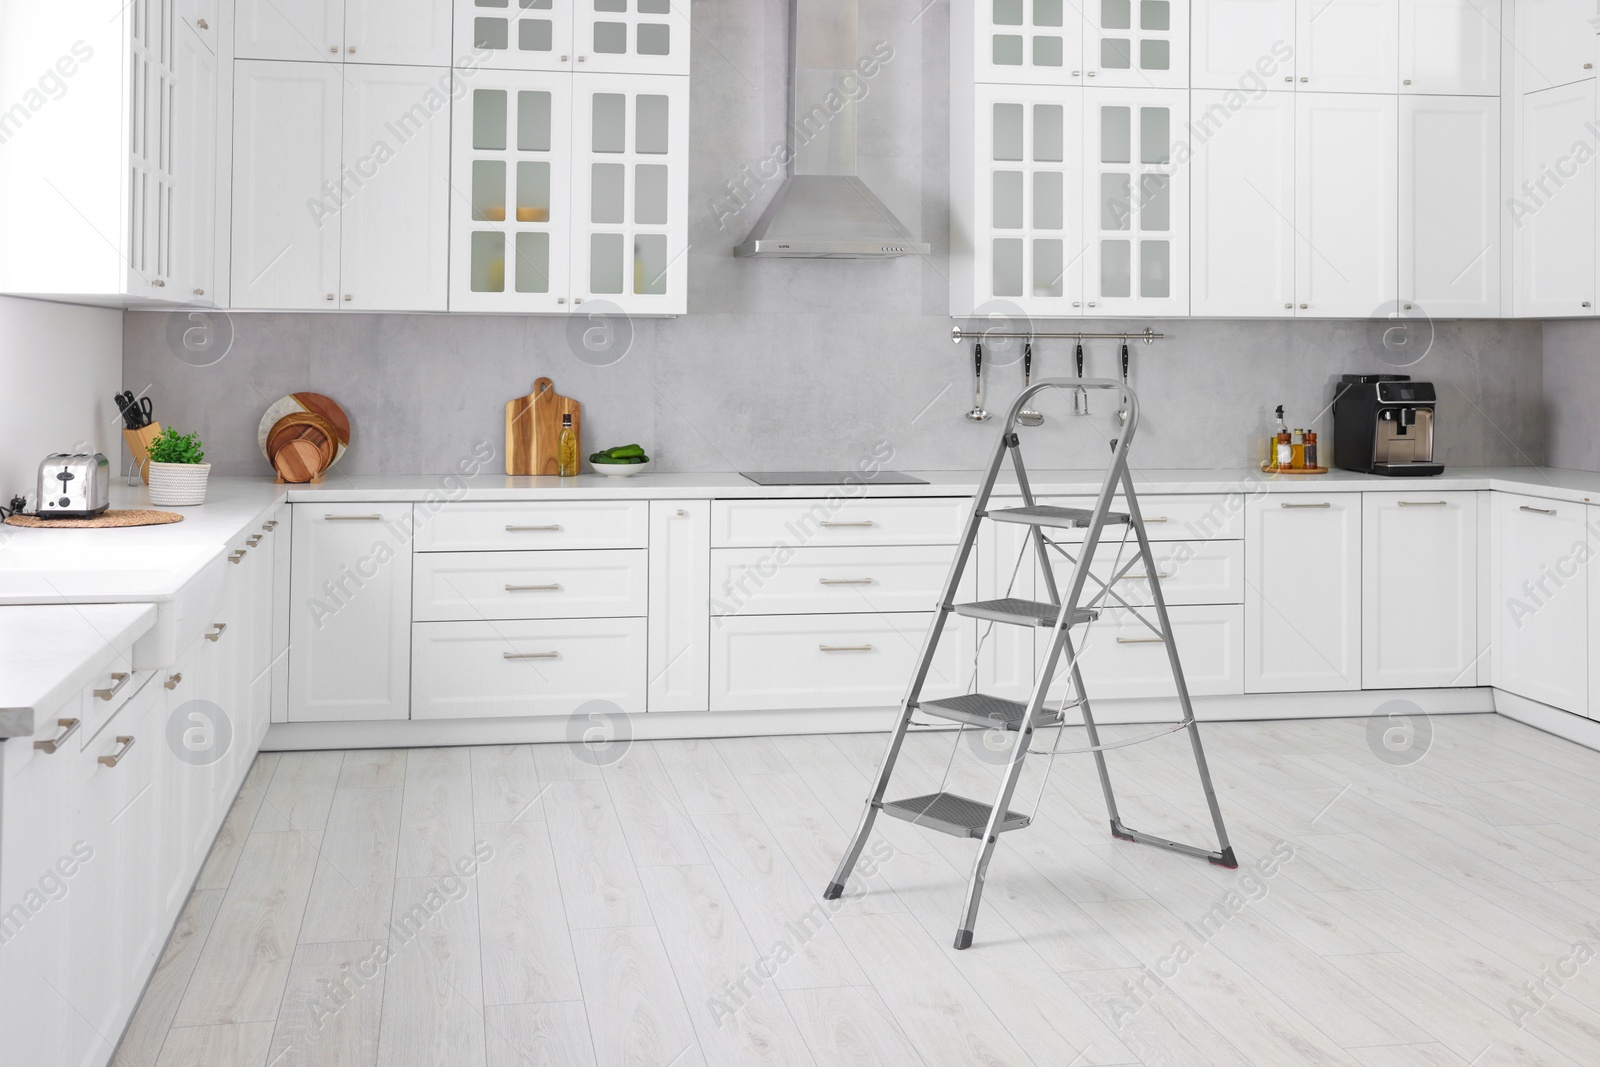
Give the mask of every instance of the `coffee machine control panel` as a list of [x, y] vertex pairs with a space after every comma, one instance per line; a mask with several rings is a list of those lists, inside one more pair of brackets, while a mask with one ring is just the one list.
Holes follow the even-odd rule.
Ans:
[[1377, 382], [1377, 402], [1387, 404], [1434, 404], [1437, 400], [1436, 390], [1433, 384], [1429, 382], [1391, 381]]

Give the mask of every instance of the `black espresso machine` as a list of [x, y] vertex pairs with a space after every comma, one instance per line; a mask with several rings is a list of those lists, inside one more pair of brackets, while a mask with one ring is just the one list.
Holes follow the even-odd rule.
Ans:
[[1424, 476], [1440, 474], [1444, 468], [1433, 459], [1436, 392], [1433, 383], [1412, 381], [1409, 375], [1389, 374], [1353, 375], [1342, 375], [1333, 404], [1335, 465], [1342, 469], [1386, 476]]

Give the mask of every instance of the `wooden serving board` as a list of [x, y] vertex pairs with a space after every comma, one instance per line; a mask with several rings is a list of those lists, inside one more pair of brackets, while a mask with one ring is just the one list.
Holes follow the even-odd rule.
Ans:
[[581, 404], [573, 399], [556, 394], [551, 378], [541, 377], [535, 381], [532, 393], [510, 400], [505, 407], [506, 449], [506, 471], [508, 475], [559, 475], [559, 443], [563, 414], [570, 414], [582, 457]]
[[1264, 473], [1292, 475], [1306, 475], [1325, 474], [1329, 472], [1329, 468], [1320, 466], [1301, 468], [1281, 468], [1269, 465], [1261, 465], [1260, 468]]

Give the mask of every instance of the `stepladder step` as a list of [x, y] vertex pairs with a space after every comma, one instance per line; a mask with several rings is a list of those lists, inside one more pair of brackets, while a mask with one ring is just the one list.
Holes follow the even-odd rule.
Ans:
[[[1022, 626], [1054, 628], [1062, 612], [1059, 605], [1011, 597], [952, 605], [952, 609], [959, 615], [990, 621]], [[1078, 608], [1069, 613], [1066, 625], [1074, 626], [1092, 621], [1100, 617], [1097, 609]]]
[[[1027, 704], [1017, 701], [982, 693], [970, 693], [947, 698], [920, 701], [918, 707], [929, 715], [986, 729], [1017, 730], [1027, 714]], [[1035, 728], [1056, 724], [1059, 717], [1052, 708], [1043, 707], [1035, 718]]]
[[[1041, 505], [989, 510], [985, 516], [994, 521], [1055, 528], [1076, 529], [1086, 529], [1092, 524], [1093, 511], [1089, 509]], [[1107, 525], [1126, 525], [1131, 521], [1127, 513], [1107, 513], [1105, 521]]]
[[[983, 836], [994, 806], [947, 792], [941, 792], [902, 800], [883, 802], [880, 808], [885, 814], [957, 837], [979, 839]], [[1024, 828], [1032, 819], [1008, 809], [999, 826], [1001, 832]]]

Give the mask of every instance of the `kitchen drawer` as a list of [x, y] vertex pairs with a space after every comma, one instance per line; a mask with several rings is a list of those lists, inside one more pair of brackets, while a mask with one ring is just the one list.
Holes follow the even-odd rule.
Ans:
[[[1164, 644], [1155, 640], [1153, 633], [1124, 609], [1110, 609], [1089, 627], [1087, 639], [1079, 648], [1080, 664], [1090, 700], [1113, 698], [1176, 697]], [[1242, 694], [1243, 690], [1243, 605], [1175, 606], [1168, 612], [1191, 696]], [[1064, 655], [1051, 694], [1055, 701], [1067, 690]], [[1047, 647], [1043, 632], [1036, 643], [1041, 659]], [[1074, 640], [1083, 640], [1081, 630], [1076, 630]]]
[[133, 670], [131, 652], [118, 652], [115, 664], [105, 669], [100, 679], [84, 689], [78, 705], [83, 723], [79, 730], [80, 748], [87, 748], [93, 740], [142, 687], [155, 672]]
[[970, 498], [816, 498], [773, 500], [719, 500], [713, 502], [712, 544], [714, 548], [735, 547], [757, 548], [846, 545], [954, 545], [959, 541], [965, 518], [970, 510]]
[[[1166, 605], [1242, 604], [1244, 597], [1244, 543], [1240, 541], [1181, 542], [1151, 543]], [[1105, 581], [1137, 555], [1136, 545], [1125, 548], [1118, 562], [1118, 545], [1101, 544], [1090, 572]], [[1149, 605], [1153, 603], [1149, 582], [1141, 579], [1147, 569], [1137, 563], [1116, 586], [1116, 592], [1133, 605]], [[1071, 576], [1072, 565], [1052, 552], [1053, 568], [1059, 589], [1063, 591]], [[1086, 584], [1084, 601], [1099, 593], [1099, 587], [1091, 581]], [[1108, 597], [1106, 604], [1117, 603]]]
[[[1151, 541], [1209, 540], [1237, 540], [1243, 538], [1246, 494], [1242, 491], [1229, 494], [1155, 494], [1138, 496], [1140, 508], [1145, 520], [1147, 535]], [[1094, 496], [1073, 497], [1040, 497], [1039, 503], [1063, 506], [1093, 508]], [[1084, 530], [1049, 530], [1051, 537], [1064, 542], [1083, 540]], [[1102, 535], [1102, 545], [1121, 540], [1125, 527], [1108, 525]], [[1111, 510], [1115, 512], [1124, 509], [1123, 497], [1114, 499]], [[1011, 500], [1003, 506], [1017, 506], [1019, 501]], [[1132, 532], [1128, 531], [1129, 542], [1135, 540]]]
[[644, 501], [577, 501], [573, 502], [505, 503], [448, 503], [430, 517], [418, 507], [415, 549], [422, 552], [563, 549], [645, 548], [648, 543], [648, 503]]
[[640, 618], [549, 621], [441, 622], [416, 623], [412, 628], [412, 719], [439, 719], [573, 714], [591, 701], [606, 701], [629, 713], [643, 712], [646, 680], [646, 621]]
[[648, 551], [641, 549], [620, 550], [525, 552], [462, 552], [417, 554], [414, 567], [412, 617], [416, 622], [645, 616], [648, 597]]
[[[904, 697], [933, 613], [907, 613], [883, 615], [732, 616], [712, 620], [710, 709], [714, 711], [896, 706]], [[931, 698], [965, 692], [972, 671], [974, 626], [969, 619], [950, 619], [922, 695]]]
[[[712, 554], [711, 610], [714, 615], [748, 614], [753, 615], [927, 611], [936, 608], [955, 550], [947, 546], [912, 546], [904, 547], [801, 547], [779, 563], [767, 548], [713, 549]], [[975, 568], [969, 567], [958, 600], [973, 600]]]

